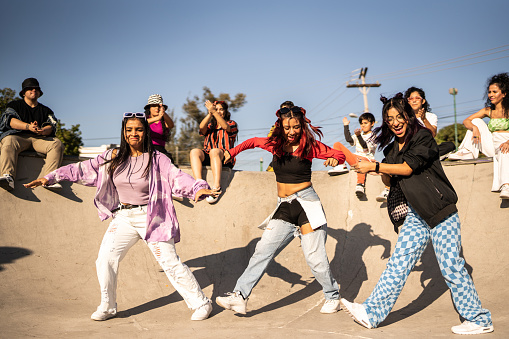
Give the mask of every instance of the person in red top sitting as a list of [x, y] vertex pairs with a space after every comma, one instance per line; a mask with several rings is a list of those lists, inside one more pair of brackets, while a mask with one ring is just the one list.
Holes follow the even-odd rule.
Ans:
[[[238, 133], [237, 123], [230, 119], [230, 113], [228, 110], [228, 104], [224, 101], [216, 101], [213, 103], [208, 100], [204, 103], [209, 113], [201, 122], [199, 126], [200, 135], [205, 136], [204, 145], [204, 149], [193, 149], [190, 153], [190, 161], [194, 178], [197, 180], [202, 178], [202, 167], [210, 164], [214, 181], [212, 187], [216, 190], [220, 190], [221, 173], [224, 155], [224, 151], [233, 147]], [[210, 203], [215, 203], [219, 197], [215, 196], [209, 196], [205, 200]], [[233, 168], [235, 161], [231, 162], [225, 166]]]
[[265, 230], [246, 269], [237, 282], [233, 292], [224, 297], [217, 297], [215, 302], [222, 307], [245, 315], [248, 298], [272, 259], [279, 253], [296, 237], [301, 238], [301, 246], [308, 264], [315, 278], [322, 286], [326, 301], [320, 311], [322, 313], [336, 313], [340, 307], [340, 297], [338, 285], [331, 272], [325, 248], [327, 224], [323, 208], [319, 198], [311, 185], [311, 167], [313, 158], [325, 159], [325, 166], [335, 166], [345, 161], [345, 156], [341, 151], [333, 149], [316, 140], [315, 136], [323, 136], [319, 128], [312, 126], [304, 108], [296, 107], [282, 107], [276, 114], [278, 118], [272, 136], [264, 138], [252, 138], [225, 152], [225, 164], [243, 150], [259, 147], [273, 153], [272, 165], [276, 176], [278, 199], [278, 204], [275, 210], [259, 227]]

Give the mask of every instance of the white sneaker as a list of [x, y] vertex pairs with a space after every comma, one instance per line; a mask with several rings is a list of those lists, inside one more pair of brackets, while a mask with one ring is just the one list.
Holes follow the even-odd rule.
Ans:
[[172, 199], [178, 201], [182, 202], [183, 201], [183, 197], [177, 196], [172, 194]]
[[237, 313], [246, 314], [247, 304], [248, 299], [244, 299], [240, 293], [241, 292], [228, 292], [226, 297], [216, 297], [216, 303], [220, 306], [228, 310], [232, 310]]
[[56, 184], [42, 186], [45, 188], [52, 190], [58, 190], [62, 189], [62, 187], [60, 183], [54, 183]]
[[210, 314], [212, 310], [212, 307], [211, 302], [209, 302], [195, 310], [191, 318], [191, 320], [193, 320], [198, 321], [207, 319]]
[[330, 314], [338, 312], [340, 309], [341, 311], [341, 304], [339, 299], [337, 300], [325, 300], [324, 304], [319, 312], [325, 314]]
[[464, 150], [459, 150], [461, 151], [458, 151], [449, 155], [448, 158], [450, 160], [470, 160], [474, 159], [474, 157], [472, 153], [468, 151]]
[[[218, 198], [220, 197], [218, 196], [208, 196], [204, 199], [210, 204], [214, 204], [213, 203], [217, 202]], [[212, 187], [213, 190], [218, 189], [213, 187]], [[220, 188], [219, 189], [220, 191]]]
[[10, 191], [14, 189], [14, 180], [12, 176], [8, 174], [4, 174], [1, 178], [0, 176], [0, 187], [4, 188], [6, 190]]
[[501, 199], [509, 199], [509, 184], [504, 184], [501, 189], [500, 196]]
[[115, 317], [117, 315], [117, 311], [116, 308], [105, 311], [100, 310], [100, 305], [97, 310], [91, 315], [91, 319], [97, 321], [104, 321], [111, 318]]
[[355, 193], [359, 199], [365, 195], [365, 188], [364, 184], [359, 184], [361, 183], [357, 184], [355, 189]]
[[363, 305], [356, 303], [352, 303], [343, 298], [342, 297], [341, 301], [346, 311], [354, 320], [355, 321], [361, 325], [369, 329], [372, 329], [373, 327], [370, 322], [369, 319], [368, 315]]
[[386, 202], [389, 192], [389, 190], [386, 186], [383, 191], [376, 197], [376, 201], [379, 202]]
[[466, 334], [464, 335], [478, 334], [489, 333], [494, 331], [494, 329], [493, 325], [487, 326], [481, 326], [469, 321], [464, 321], [461, 325], [453, 326], [451, 329], [452, 332], [456, 334]]
[[349, 171], [345, 164], [341, 164], [334, 167], [328, 171], [328, 174], [332, 176], [337, 175], [343, 174], [344, 173], [348, 173]]

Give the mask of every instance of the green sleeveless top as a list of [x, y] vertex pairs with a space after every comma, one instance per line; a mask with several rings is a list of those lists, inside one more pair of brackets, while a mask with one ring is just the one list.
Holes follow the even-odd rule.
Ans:
[[491, 109], [488, 115], [490, 118], [490, 120], [488, 124], [488, 128], [490, 132], [503, 131], [509, 131], [509, 118], [491, 118], [492, 110], [491, 112]]

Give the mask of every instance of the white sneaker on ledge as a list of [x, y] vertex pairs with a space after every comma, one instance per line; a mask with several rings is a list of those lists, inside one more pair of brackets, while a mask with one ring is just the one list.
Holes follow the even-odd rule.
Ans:
[[325, 314], [332, 314], [338, 312], [340, 309], [341, 311], [341, 304], [339, 299], [337, 300], [325, 300], [325, 301], [320, 311], [320, 313]]
[[479, 334], [489, 333], [494, 331], [494, 329], [493, 325], [485, 326], [478, 325], [472, 322], [468, 321], [464, 321], [462, 324], [455, 326], [451, 327], [451, 331], [456, 334], [462, 334], [466, 335]]
[[332, 176], [337, 175], [338, 175], [349, 172], [349, 171], [345, 164], [341, 164], [334, 167], [328, 171], [328, 174]]
[[383, 191], [376, 197], [376, 201], [379, 202], [386, 202], [389, 192], [389, 190], [386, 186]]
[[0, 177], [0, 187], [4, 188], [6, 190], [10, 191], [14, 189], [14, 180], [12, 176], [8, 174], [4, 174], [4, 175]]
[[449, 155], [448, 158], [450, 160], [473, 160], [474, 158], [473, 154], [469, 151], [463, 150], [459, 150], [461, 151], [458, 151]]
[[509, 199], [509, 184], [504, 184], [501, 189], [500, 196], [501, 199]]

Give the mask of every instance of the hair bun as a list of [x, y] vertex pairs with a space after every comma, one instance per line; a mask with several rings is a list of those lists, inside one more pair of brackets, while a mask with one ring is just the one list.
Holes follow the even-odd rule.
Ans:
[[380, 101], [385, 105], [388, 101], [388, 99], [382, 95], [380, 97]]

